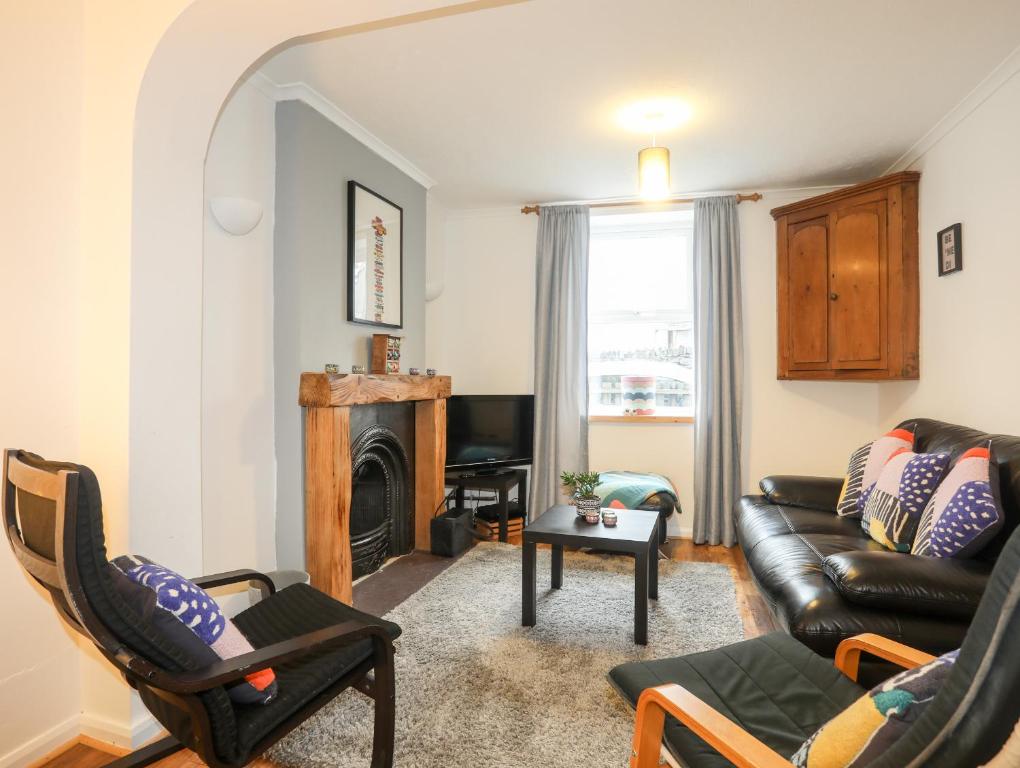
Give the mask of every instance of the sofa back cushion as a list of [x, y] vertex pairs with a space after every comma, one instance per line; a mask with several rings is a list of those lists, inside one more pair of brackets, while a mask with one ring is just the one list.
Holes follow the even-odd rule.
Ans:
[[919, 454], [903, 449], [889, 459], [869, 493], [862, 515], [862, 527], [869, 536], [891, 551], [910, 552], [922, 515], [948, 469], [949, 453]]
[[972, 558], [990, 541], [994, 540], [1003, 523], [1004, 514], [998, 498], [999, 488], [998, 471], [988, 447], [976, 447], [964, 453], [957, 461], [926, 507], [912, 549], [914, 554], [942, 557]]
[[1004, 524], [993, 540], [981, 549], [975, 558], [989, 560], [996, 559], [1005, 542], [1020, 523], [1020, 437], [1015, 436], [981, 432], [975, 429], [931, 419], [918, 418], [902, 421], [901, 428], [911, 428], [915, 432], [914, 450], [918, 452], [948, 452], [954, 464], [962, 454], [978, 445], [986, 445], [990, 442], [992, 459], [997, 470], [999, 492], [998, 496], [1004, 515]]
[[888, 459], [896, 452], [903, 449], [909, 450], [914, 442], [911, 428], [898, 428], [859, 448], [852, 454], [837, 505], [837, 514], [846, 517], [861, 518], [869, 494]]

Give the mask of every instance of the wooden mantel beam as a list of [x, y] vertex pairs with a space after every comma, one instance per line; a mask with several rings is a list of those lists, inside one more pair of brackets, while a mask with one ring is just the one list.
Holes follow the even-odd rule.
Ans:
[[450, 376], [415, 376], [395, 374], [337, 374], [313, 372], [301, 373], [299, 396], [299, 405], [307, 407], [331, 407], [378, 403], [416, 401], [450, 398], [452, 388]]

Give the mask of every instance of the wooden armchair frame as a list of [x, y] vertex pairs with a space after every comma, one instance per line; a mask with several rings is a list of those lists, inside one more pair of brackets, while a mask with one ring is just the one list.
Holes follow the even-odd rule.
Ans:
[[[630, 768], [658, 768], [666, 715], [671, 715], [693, 731], [738, 768], [792, 768], [792, 763], [680, 685], [669, 684], [644, 690], [637, 703], [636, 720]], [[867, 653], [910, 670], [932, 661], [937, 657], [874, 634], [861, 634], [842, 641], [837, 648], [834, 665], [850, 679], [856, 682], [861, 654]]]
[[[77, 563], [78, 472], [65, 469], [55, 473], [31, 466], [18, 458], [19, 451], [5, 450], [3, 456], [2, 524], [14, 554], [25, 570], [48, 590], [60, 615], [73, 629], [89, 639], [134, 689], [148, 691], [188, 715], [194, 731], [191, 746], [205, 763], [213, 768], [232, 768], [215, 753], [211, 721], [199, 694], [239, 679], [254, 670], [294, 661], [309, 654], [370, 639], [373, 655], [310, 700], [255, 745], [250, 756], [258, 756], [347, 688], [353, 688], [375, 700], [375, 711], [372, 768], [390, 768], [394, 754], [395, 690], [392, 641], [383, 626], [352, 620], [295, 637], [189, 672], [172, 672], [155, 665], [122, 644], [93, 611], [82, 585]], [[23, 539], [15, 502], [18, 489], [55, 503], [55, 557], [53, 561], [32, 549]], [[106, 768], [138, 768], [149, 765], [187, 746], [169, 735], [110, 763]], [[248, 569], [195, 578], [195, 583], [205, 589], [247, 582], [258, 586], [264, 596], [275, 594], [275, 587], [267, 575]]]

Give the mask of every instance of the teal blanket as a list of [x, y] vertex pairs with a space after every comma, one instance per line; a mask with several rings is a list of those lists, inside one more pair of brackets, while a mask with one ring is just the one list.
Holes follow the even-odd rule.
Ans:
[[600, 473], [600, 482], [595, 493], [602, 498], [604, 507], [615, 506], [621, 506], [628, 509], [638, 508], [651, 497], [657, 494], [667, 494], [677, 503], [676, 492], [672, 484], [666, 477], [656, 474], [625, 471], [610, 471]]

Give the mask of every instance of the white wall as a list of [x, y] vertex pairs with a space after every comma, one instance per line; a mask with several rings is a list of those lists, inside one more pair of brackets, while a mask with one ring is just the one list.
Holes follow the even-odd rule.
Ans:
[[[0, 125], [0, 158], [4, 179], [0, 186], [0, 275], [0, 301], [8, 321], [3, 343], [3, 369], [0, 438], [3, 448], [24, 448], [54, 459], [79, 460], [78, 398], [79, 370], [75, 333], [79, 304], [79, 244], [81, 172], [82, 53], [81, 2], [5, 3], [0, 10], [0, 71], [19, 74], [5, 79], [8, 108]], [[0, 635], [0, 766], [21, 766], [77, 734], [80, 706], [79, 660], [75, 636], [58, 618], [46, 592], [23, 572], [4, 541], [0, 546], [0, 613], [6, 620]]]
[[[909, 167], [921, 171], [920, 192], [921, 380], [883, 386], [880, 403], [881, 422], [890, 423], [917, 416], [930, 416], [992, 432], [1020, 435], [1020, 411], [1015, 404], [1020, 378], [1020, 356], [1016, 351], [1015, 336], [1020, 324], [1020, 302], [1016, 291], [1020, 283], [1020, 240], [1017, 235], [1017, 211], [1020, 204], [1020, 144], [1017, 140], [1017, 128], [1020, 124], [1020, 54], [1013, 54], [1012, 75], [994, 93]], [[958, 222], [962, 224], [963, 271], [942, 277], [937, 276], [936, 232]]]
[[442, 239], [444, 288], [441, 296], [428, 305], [428, 356], [440, 373], [451, 375], [455, 394], [523, 394], [533, 392], [534, 265], [537, 217], [520, 215], [519, 209], [491, 209], [476, 211], [449, 211], [446, 216], [445, 235]]
[[[222, 112], [211, 141], [206, 162], [205, 240], [203, 261], [202, 474], [203, 572], [211, 573], [243, 568], [273, 570], [276, 566], [275, 521], [276, 468], [274, 442], [273, 315], [273, 239], [275, 183], [275, 101], [247, 82], [234, 93]], [[252, 232], [242, 236], [230, 235], [217, 224], [207, 202], [217, 196], [243, 197], [261, 203], [264, 216]]]
[[[745, 380], [744, 461], [746, 490], [753, 491], [761, 477], [774, 473], [840, 475], [851, 450], [875, 435], [878, 412], [878, 385], [863, 383], [781, 382], [776, 379], [776, 289], [775, 228], [769, 209], [828, 190], [823, 189], [768, 191], [762, 201], [740, 205], [745, 321]], [[452, 374], [455, 393], [524, 393], [533, 391], [533, 318], [536, 217], [523, 215], [516, 209], [449, 211], [445, 217], [444, 292], [430, 306], [429, 344], [445, 373]], [[678, 488], [684, 515], [671, 521], [671, 534], [690, 535], [693, 505], [693, 424], [591, 424], [589, 437], [590, 463], [595, 470], [622, 469], [651, 471], [667, 475]]]

